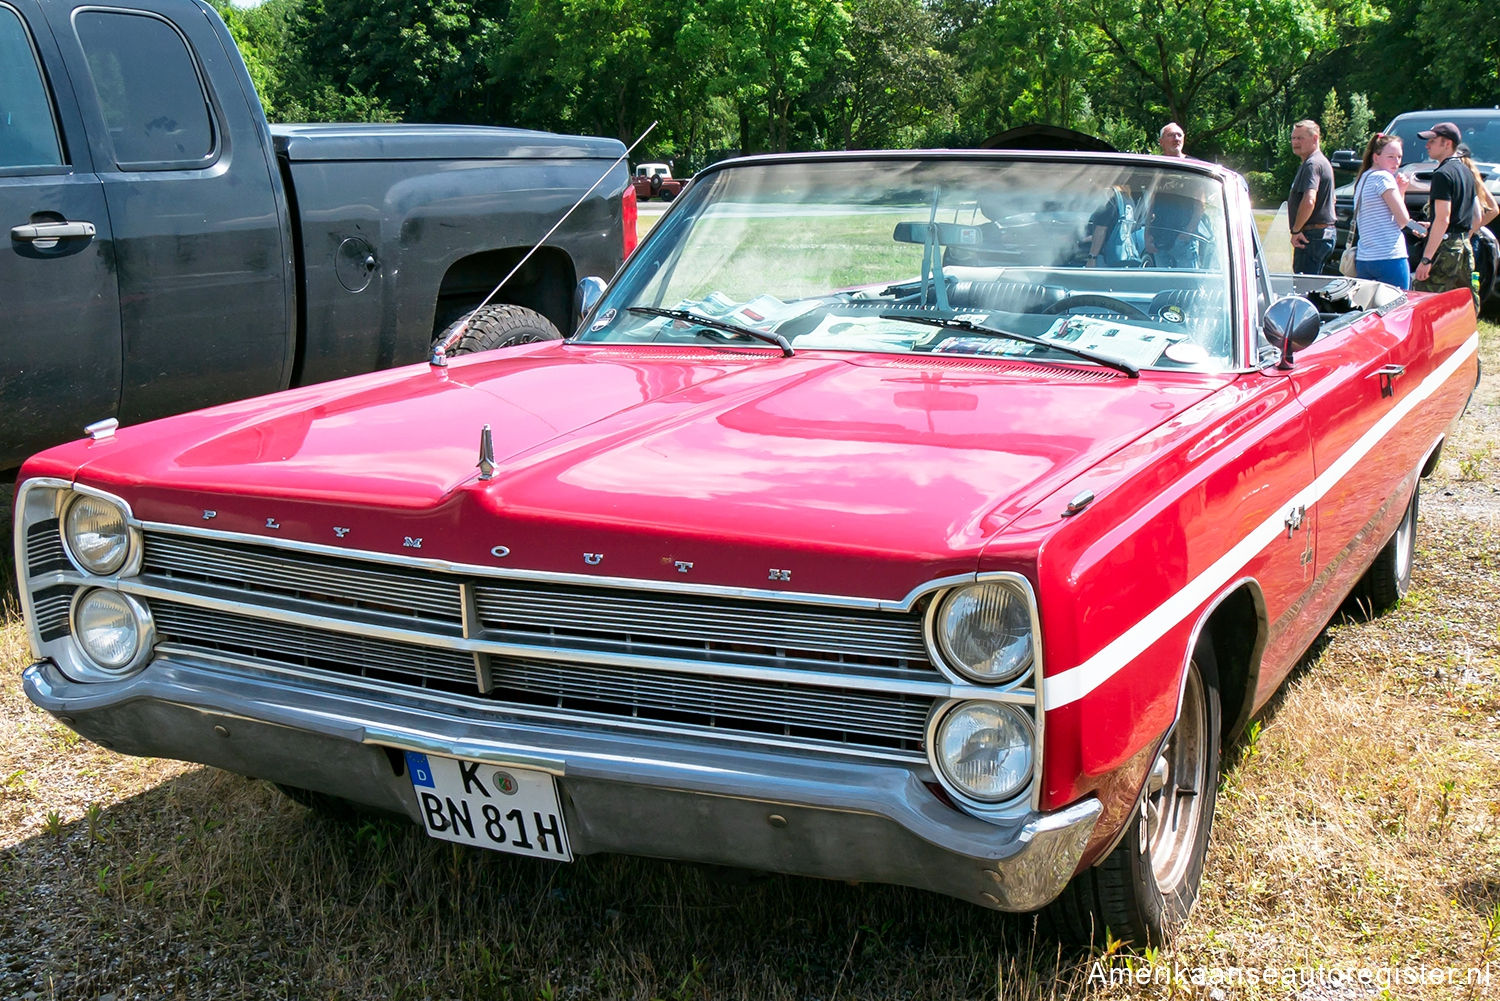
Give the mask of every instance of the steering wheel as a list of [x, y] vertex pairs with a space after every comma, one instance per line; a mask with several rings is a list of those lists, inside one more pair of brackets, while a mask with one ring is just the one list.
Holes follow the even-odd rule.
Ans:
[[1146, 312], [1134, 304], [1110, 295], [1094, 293], [1079, 293], [1065, 296], [1061, 299], [1048, 305], [1041, 311], [1043, 315], [1059, 315], [1081, 307], [1093, 307], [1118, 313], [1131, 320], [1150, 321], [1150, 317]]

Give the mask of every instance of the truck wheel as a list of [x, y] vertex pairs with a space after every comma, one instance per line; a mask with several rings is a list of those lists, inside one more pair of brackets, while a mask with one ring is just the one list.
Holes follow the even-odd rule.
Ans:
[[541, 341], [562, 339], [562, 334], [546, 317], [528, 308], [509, 304], [486, 305], [461, 317], [445, 328], [438, 340], [443, 343], [467, 320], [467, 326], [458, 341], [447, 353], [452, 356]]
[[1215, 808], [1220, 759], [1221, 714], [1216, 666], [1211, 644], [1206, 638], [1200, 641], [1188, 669], [1180, 714], [1148, 777], [1140, 807], [1118, 846], [1101, 862], [1077, 876], [1050, 907], [1047, 916], [1060, 937], [1084, 944], [1102, 943], [1107, 927], [1117, 938], [1136, 945], [1159, 944], [1184, 922], [1197, 898]]
[[1411, 499], [1396, 530], [1379, 553], [1362, 580], [1362, 594], [1373, 613], [1380, 613], [1390, 609], [1408, 593], [1415, 554], [1416, 525], [1419, 506], [1420, 480], [1414, 487]]

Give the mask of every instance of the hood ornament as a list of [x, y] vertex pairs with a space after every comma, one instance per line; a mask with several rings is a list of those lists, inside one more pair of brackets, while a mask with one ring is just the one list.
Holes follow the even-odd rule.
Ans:
[[479, 460], [477, 464], [479, 471], [479, 480], [486, 481], [493, 478], [495, 471], [494, 453], [491, 426], [487, 424], [482, 427], [479, 451]]

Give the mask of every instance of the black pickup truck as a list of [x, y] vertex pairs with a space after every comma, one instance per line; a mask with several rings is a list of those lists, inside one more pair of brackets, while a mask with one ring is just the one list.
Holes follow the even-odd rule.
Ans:
[[558, 336], [577, 321], [574, 293], [579, 277], [612, 275], [634, 242], [634, 200], [620, 142], [491, 127], [310, 125], [269, 127], [235, 44], [218, 14], [200, 0], [131, 0], [102, 7], [91, 0], [0, 0], [0, 240], [0, 456], [0, 471], [12, 469], [31, 452], [80, 434], [85, 423], [112, 416], [127, 424], [192, 408], [423, 359], [448, 325], [469, 313], [599, 178], [605, 179], [465, 330], [459, 350]]

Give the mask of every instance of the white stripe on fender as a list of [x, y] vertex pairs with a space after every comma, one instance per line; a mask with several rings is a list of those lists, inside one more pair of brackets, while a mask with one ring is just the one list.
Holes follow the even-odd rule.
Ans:
[[1285, 531], [1285, 512], [1299, 505], [1311, 509], [1404, 418], [1433, 394], [1479, 349], [1477, 331], [1421, 384], [1404, 397], [1314, 481], [1281, 504], [1269, 518], [1180, 590], [1082, 664], [1044, 681], [1044, 708], [1049, 710], [1065, 706], [1088, 695], [1181, 622], [1231, 580], [1239, 576], [1252, 559]]

